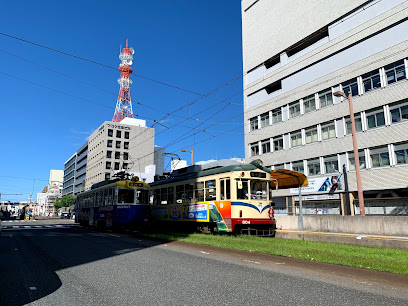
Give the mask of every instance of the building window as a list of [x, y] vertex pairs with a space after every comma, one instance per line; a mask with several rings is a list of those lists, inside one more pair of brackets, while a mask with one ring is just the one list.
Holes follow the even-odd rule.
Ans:
[[251, 131], [255, 130], [259, 128], [258, 125], [258, 117], [253, 117], [255, 118], [251, 118], [250, 121], [250, 131]]
[[107, 151], [107, 155], [106, 156], [107, 158], [111, 158], [112, 156], [112, 151]]
[[106, 169], [111, 169], [111, 162], [106, 162]]
[[374, 148], [376, 149], [370, 149], [370, 154], [371, 166], [372, 168], [389, 166], [390, 164], [388, 146], [383, 146], [385, 147]]
[[255, 156], [259, 155], [259, 147], [257, 141], [256, 143], [252, 143], [250, 146], [251, 150], [251, 156]]
[[278, 151], [283, 150], [283, 137], [279, 137], [275, 139], [274, 138], [273, 143], [274, 147], [274, 151]]
[[105, 173], [105, 180], [109, 180], [110, 178], [110, 173]]
[[278, 165], [274, 165], [274, 170], [282, 169], [286, 169], [285, 168], [284, 164], [276, 164]]
[[298, 172], [304, 173], [304, 166], [303, 161], [298, 161], [296, 162], [292, 162], [292, 170]]
[[325, 173], [335, 173], [339, 172], [338, 161], [337, 155], [334, 155], [330, 156], [324, 157], [324, 161]]
[[392, 64], [385, 67], [385, 71], [387, 82], [388, 85], [396, 82], [399, 81], [406, 79], [406, 73], [405, 69], [404, 60], [401, 60], [397, 62]]
[[281, 108], [277, 108], [277, 109], [272, 110], [272, 122], [273, 124], [278, 123], [282, 121], [282, 113]]
[[124, 142], [124, 149], [129, 149], [129, 142]]
[[128, 169], [128, 163], [123, 163], [123, 169]]
[[300, 131], [296, 132], [291, 134], [291, 147], [295, 147], [303, 145], [302, 144], [302, 135]]
[[407, 105], [405, 101], [405, 105], [400, 103], [398, 104], [390, 105], [390, 108], [392, 123], [396, 123], [402, 121], [408, 120], [408, 103]]
[[294, 102], [289, 105], [289, 118], [292, 118], [296, 117], [300, 115], [300, 102]]
[[128, 160], [128, 153], [126, 152], [124, 153], [123, 154], [123, 158], [124, 160]]
[[304, 98], [303, 100], [304, 108], [304, 112], [305, 114], [312, 111], [316, 110], [316, 108], [315, 95], [311, 95], [309, 96]]
[[[359, 150], [358, 152], [360, 167], [360, 169], [364, 169], [366, 168], [365, 155], [364, 150]], [[355, 164], [354, 152], [350, 152], [348, 153], [349, 159], [349, 169], [350, 171], [354, 171], [356, 169]]]
[[265, 127], [269, 125], [269, 112], [262, 114], [261, 115], [261, 128]]
[[115, 159], [120, 159], [120, 152], [115, 152]]
[[324, 140], [334, 138], [336, 137], [335, 130], [335, 126], [334, 122], [332, 122], [322, 125], [321, 130], [322, 128], [322, 140]]
[[367, 128], [370, 129], [382, 126], [386, 125], [385, 124], [385, 118], [383, 108], [378, 109], [374, 110], [373, 111], [366, 114], [367, 120]]
[[113, 136], [113, 130], [112, 129], [108, 129], [108, 136], [111, 137]]
[[323, 108], [329, 106], [333, 104], [333, 99], [332, 90], [330, 89], [325, 90], [320, 92], [319, 93], [320, 108]]
[[107, 143], [107, 147], [112, 147], [112, 140], [108, 140]]
[[308, 173], [310, 176], [315, 175], [321, 174], [320, 163], [320, 159], [318, 158], [314, 159], [307, 160]]
[[313, 143], [318, 141], [318, 136], [317, 127], [312, 127], [305, 130], [306, 140], [306, 144]]
[[408, 164], [408, 142], [403, 142], [405, 143], [402, 143], [394, 145], [394, 151], [396, 163], [397, 165], [400, 164]]
[[120, 163], [119, 162], [115, 162], [114, 166], [114, 170], [119, 170], [120, 168]]
[[366, 93], [377, 88], [381, 88], [381, 84], [379, 70], [376, 70], [369, 73], [363, 75], [362, 77], [364, 89], [365, 94]]
[[129, 139], [130, 135], [129, 132], [125, 131], [124, 137], [125, 139]]
[[271, 148], [270, 139], [265, 140], [261, 141], [262, 153], [262, 154], [269, 153], [271, 152]]
[[117, 138], [121, 138], [121, 131], [119, 130], [116, 131], [116, 136]]
[[[357, 133], [362, 131], [362, 125], [361, 116], [360, 114], [356, 115], [355, 113], [354, 117], [356, 132]], [[351, 135], [352, 133], [352, 128], [351, 123], [350, 116], [346, 116], [348, 117], [345, 117], [346, 131], [346, 135]]]
[[116, 141], [116, 148], [120, 148], [121, 144], [121, 141]]
[[346, 96], [348, 97], [350, 90], [353, 97], [354, 96], [358, 95], [358, 90], [357, 79], [355, 78], [352, 79], [343, 83], [342, 84], [343, 91]]

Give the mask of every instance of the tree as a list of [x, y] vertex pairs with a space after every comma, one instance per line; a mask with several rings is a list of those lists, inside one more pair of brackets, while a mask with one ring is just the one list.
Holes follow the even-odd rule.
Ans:
[[57, 209], [64, 207], [68, 207], [74, 205], [75, 203], [75, 197], [71, 195], [67, 195], [60, 199], [57, 199], [55, 203], [54, 202], [54, 207]]

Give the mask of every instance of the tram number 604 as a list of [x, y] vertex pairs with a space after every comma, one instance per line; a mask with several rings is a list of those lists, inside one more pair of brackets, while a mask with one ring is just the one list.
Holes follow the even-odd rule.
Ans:
[[244, 220], [243, 219], [242, 224], [250, 224], [250, 220]]

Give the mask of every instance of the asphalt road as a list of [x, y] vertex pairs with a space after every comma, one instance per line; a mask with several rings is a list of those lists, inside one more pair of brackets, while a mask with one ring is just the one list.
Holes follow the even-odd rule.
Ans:
[[236, 251], [177, 242], [168, 243], [145, 239], [134, 236], [87, 230], [75, 226], [71, 220], [53, 220], [40, 221], [3, 222], [0, 240], [0, 305], [138, 305], [342, 305], [408, 305], [408, 276], [362, 270], [287, 258]]

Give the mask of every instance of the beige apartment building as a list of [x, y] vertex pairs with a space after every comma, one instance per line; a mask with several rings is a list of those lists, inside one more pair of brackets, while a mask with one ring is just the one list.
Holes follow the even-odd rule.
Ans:
[[[309, 181], [309, 186], [302, 189], [305, 210], [305, 214], [359, 214], [349, 107], [347, 99], [333, 96], [333, 92], [340, 91], [352, 94], [356, 123], [359, 157], [366, 210], [366, 214], [408, 214], [408, 84], [407, 79], [408, 59], [408, 0], [337, 0], [310, 1], [300, 0], [283, 1], [277, 0], [242, 0], [243, 69], [245, 76], [244, 80], [245, 140], [247, 161], [259, 159], [272, 169], [284, 168], [305, 173]], [[298, 211], [298, 189], [274, 191], [276, 211], [282, 214], [292, 214]], [[341, 183], [334, 191], [333, 182], [337, 180]]]
[[124, 170], [135, 173], [145, 173], [145, 168], [154, 164], [154, 129], [146, 127], [145, 121], [131, 118], [126, 118], [119, 123], [115, 122], [106, 121], [89, 137], [88, 144], [85, 185], [84, 186], [85, 190], [89, 190], [94, 183], [100, 182], [111, 178], [113, 174], [119, 171]]

